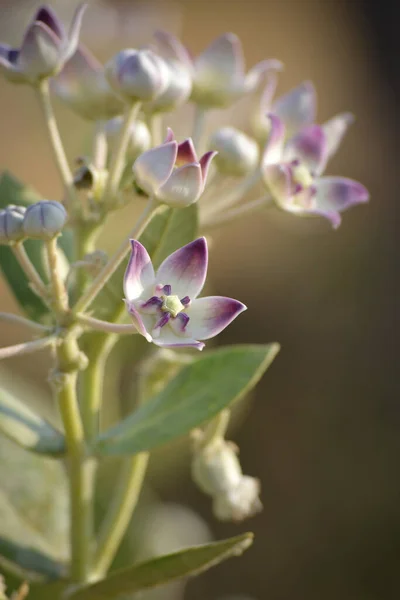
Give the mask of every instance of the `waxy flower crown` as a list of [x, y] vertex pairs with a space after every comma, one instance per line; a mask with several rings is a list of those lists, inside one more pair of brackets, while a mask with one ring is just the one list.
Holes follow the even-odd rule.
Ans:
[[[274, 100], [280, 61], [264, 60], [246, 72], [241, 43], [233, 33], [223, 34], [195, 59], [176, 37], [159, 31], [148, 48], [122, 50], [103, 66], [78, 40], [85, 5], [74, 14], [68, 35], [52, 10], [42, 6], [26, 29], [20, 49], [0, 45], [0, 69], [9, 82], [33, 86], [40, 103], [65, 193], [61, 201], [45, 200], [9, 205], [0, 197], [0, 244], [9, 246], [8, 255], [19, 263], [26, 278], [16, 286], [3, 263], [4, 272], [18, 299], [24, 285], [39, 303], [35, 314], [21, 302], [29, 318], [0, 313], [0, 319], [22, 324], [34, 331], [37, 339], [0, 349], [0, 359], [51, 348], [54, 363], [50, 378], [61, 412], [65, 433], [61, 440], [70, 466], [71, 540], [70, 580], [81, 584], [105, 578], [137, 501], [151, 447], [191, 431], [193, 439], [192, 479], [212, 498], [215, 515], [220, 519], [243, 520], [261, 509], [259, 481], [242, 473], [235, 446], [225, 439], [230, 413], [227, 405], [251, 389], [277, 352], [278, 345], [269, 345], [258, 363], [259, 349], [248, 347], [239, 362], [240, 346], [229, 351], [230, 369], [218, 382], [218, 353], [200, 359], [180, 352], [182, 348], [203, 350], [205, 341], [222, 332], [246, 307], [240, 301], [220, 296], [199, 297], [206, 279], [208, 260], [207, 236], [214, 229], [273, 205], [295, 217], [325, 217], [335, 229], [340, 225], [342, 211], [368, 200], [368, 192], [360, 183], [344, 177], [323, 175], [328, 162], [338, 149], [354, 117], [346, 112], [321, 125], [316, 123], [316, 92], [309, 81]], [[99, 429], [104, 365], [118, 334], [136, 334], [162, 349], [152, 354], [150, 363], [139, 368], [142, 388], [147, 390], [156, 374], [162, 383], [160, 396], [139, 397], [146, 407], [103, 435]], [[102, 454], [135, 454], [128, 480], [121, 486], [96, 546], [90, 536], [93, 526], [88, 508], [87, 489], [94, 495], [95, 471], [87, 472], [86, 461]], [[94, 123], [93, 154], [78, 159], [74, 171], [68, 162], [52, 109], [52, 95], [58, 98], [81, 118]], [[145, 207], [110, 259], [95, 244], [109, 214], [129, 203]], [[218, 129], [205, 139], [208, 111], [227, 107], [246, 96], [250, 107], [246, 133], [232, 126]], [[195, 107], [191, 136], [178, 142], [168, 124], [168, 115], [188, 101]], [[28, 239], [36, 239], [46, 258], [44, 269], [31, 252]], [[71, 231], [75, 241], [75, 253], [66, 258], [64, 229]], [[106, 306], [106, 294], [117, 283], [113, 308]], [[213, 364], [205, 374], [200, 369], [209, 361]], [[243, 550], [248, 541], [231, 547]], [[103, 337], [90, 336], [92, 332], [102, 332]]]

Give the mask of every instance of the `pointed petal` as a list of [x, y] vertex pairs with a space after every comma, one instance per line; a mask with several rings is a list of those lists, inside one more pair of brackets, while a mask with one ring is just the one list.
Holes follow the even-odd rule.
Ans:
[[267, 165], [272, 164], [279, 163], [282, 158], [285, 136], [285, 126], [282, 120], [274, 114], [270, 114], [268, 115], [271, 125], [269, 134], [261, 160], [261, 170], [265, 169]]
[[129, 302], [125, 300], [125, 304], [135, 326], [140, 334], [143, 335], [148, 342], [152, 342], [153, 339], [146, 327], [145, 321], [150, 319], [149, 318], [140, 314], [133, 303]]
[[227, 81], [233, 78], [237, 78], [244, 77], [244, 59], [242, 45], [238, 37], [232, 33], [225, 33], [213, 41], [197, 58], [195, 62], [196, 77], [208, 76], [212, 73], [214, 75], [218, 75]]
[[161, 329], [160, 333], [158, 337], [152, 340], [154, 344], [160, 347], [173, 348], [195, 348], [201, 351], [204, 348], [205, 344], [191, 337], [187, 336], [178, 335], [167, 325]]
[[176, 162], [177, 166], [190, 163], [198, 163], [196, 152], [191, 138], [188, 138], [178, 145], [178, 150]]
[[186, 311], [190, 319], [186, 327], [187, 334], [195, 338], [202, 340], [207, 340], [217, 335], [224, 329], [242, 312], [248, 308], [239, 301], [229, 298], [216, 296], [204, 297], [206, 298], [195, 299]]
[[349, 127], [354, 121], [354, 115], [348, 112], [346, 113], [342, 113], [335, 116], [322, 125], [326, 137], [328, 160], [336, 153]]
[[192, 70], [193, 65], [188, 51], [178, 38], [168, 32], [157, 30], [154, 34], [157, 44], [159, 54], [168, 61], [178, 62], [186, 67], [190, 70]]
[[248, 92], [257, 91], [259, 92], [264, 89], [266, 85], [270, 83], [271, 76], [276, 78], [276, 72], [283, 71], [283, 63], [276, 59], [267, 59], [256, 64], [247, 74], [245, 78], [245, 87]]
[[42, 22], [56, 34], [59, 39], [63, 38], [65, 34], [65, 31], [62, 23], [52, 8], [47, 6], [41, 6], [38, 10], [32, 22]]
[[197, 201], [203, 191], [204, 187], [200, 165], [198, 164], [187, 164], [173, 171], [171, 175], [163, 185], [158, 190], [157, 195], [157, 199], [173, 207], [185, 207]]
[[127, 268], [124, 277], [124, 292], [126, 299], [130, 302], [140, 297], [143, 291], [155, 281], [155, 276], [152, 263], [147, 251], [141, 243], [135, 240], [130, 240], [131, 246], [131, 254]]
[[299, 159], [301, 163], [308, 168], [311, 173], [318, 174], [322, 172], [326, 164], [327, 158], [327, 146], [325, 134], [323, 128], [317, 125], [312, 125], [305, 128], [299, 133], [289, 140], [284, 150], [284, 160], [288, 162]]
[[84, 13], [89, 5], [85, 3], [78, 6], [73, 16], [67, 37], [64, 37], [64, 42], [61, 57], [61, 61], [64, 62], [68, 60], [75, 52], [78, 46], [79, 42], [79, 37]]
[[171, 142], [175, 140], [175, 136], [173, 130], [169, 127], [167, 127], [167, 134], [165, 139], [163, 143], [164, 144]]
[[170, 141], [145, 152], [137, 158], [133, 166], [133, 171], [139, 186], [146, 192], [151, 195], [155, 194], [158, 190], [169, 178], [173, 170], [177, 155], [178, 145], [176, 141]]
[[318, 209], [323, 210], [343, 211], [355, 205], [367, 202], [369, 199], [369, 194], [366, 188], [358, 182], [347, 178], [339, 177], [322, 177], [315, 181], [316, 192], [315, 199]]
[[156, 274], [156, 283], [164, 285], [168, 284], [172, 286], [172, 294], [177, 295], [181, 298], [188, 296], [193, 301], [201, 291], [203, 287], [207, 273], [208, 259], [208, 252], [206, 239], [201, 237], [176, 251], [164, 260], [160, 266]]
[[316, 94], [314, 86], [311, 82], [304, 82], [286, 94], [277, 99], [273, 106], [272, 111], [282, 119], [286, 125], [288, 138], [298, 132], [304, 127], [315, 122], [316, 114]]
[[203, 182], [203, 186], [205, 186], [206, 181], [209, 169], [212, 159], [219, 153], [215, 151], [209, 151], [202, 156], [199, 162], [201, 169]]
[[54, 74], [60, 63], [60, 40], [53, 31], [41, 22], [36, 22], [29, 27], [26, 33], [23, 41], [18, 59], [18, 66], [21, 71], [25, 73], [28, 78], [33, 81], [39, 78]]
[[285, 164], [272, 164], [265, 167], [262, 172], [264, 181], [268, 189], [277, 203], [283, 207], [291, 201], [292, 193], [291, 174], [290, 167]]

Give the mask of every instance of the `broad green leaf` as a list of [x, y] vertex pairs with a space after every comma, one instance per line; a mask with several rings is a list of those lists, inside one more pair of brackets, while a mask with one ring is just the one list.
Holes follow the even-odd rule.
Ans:
[[3, 562], [21, 570], [41, 575], [45, 578], [59, 578], [64, 572], [63, 563], [68, 559], [68, 482], [63, 466], [60, 462], [27, 452], [3, 436], [0, 436], [0, 550]]
[[199, 574], [229, 558], [240, 555], [252, 544], [253, 536], [250, 532], [236, 537], [221, 541], [185, 549], [175, 553], [159, 557], [131, 567], [114, 572], [107, 578], [99, 582], [77, 590], [67, 597], [72, 600], [111, 600], [119, 597], [124, 594], [131, 594], [169, 583], [175, 580]]
[[[0, 268], [9, 286], [23, 310], [33, 319], [38, 321], [42, 320], [47, 311], [46, 307], [28, 286], [27, 279], [19, 264], [10, 248], [6, 246], [1, 246], [0, 257]], [[43, 199], [33, 189], [24, 185], [8, 172], [3, 172], [0, 177], [0, 210], [11, 204], [28, 206]], [[24, 245], [29, 257], [42, 277], [46, 278], [46, 270], [43, 261], [43, 242], [36, 240], [27, 240]], [[70, 232], [64, 232], [59, 239], [59, 243], [67, 258], [71, 257], [72, 240]]]
[[[192, 241], [196, 237], [198, 225], [197, 216], [197, 205], [194, 204], [184, 209], [174, 209], [166, 207], [154, 216], [140, 237], [140, 241], [146, 248], [156, 268], [170, 254], [182, 246]], [[114, 320], [114, 315], [118, 314], [118, 310], [122, 303], [123, 289], [123, 279], [128, 260], [127, 258], [115, 272], [94, 303], [94, 311], [96, 315], [105, 320]]]
[[278, 343], [268, 345], [246, 345], [223, 348], [208, 353], [182, 369], [176, 377], [158, 394], [149, 400], [116, 426], [107, 431], [99, 437], [95, 446], [95, 452], [105, 455], [114, 455], [133, 454], [153, 448], [185, 434], [194, 428], [211, 419], [225, 407], [241, 398], [257, 383], [276, 355], [279, 349]]
[[2, 387], [0, 390], [0, 431], [21, 446], [27, 449], [40, 454], [56, 455], [62, 455], [65, 450], [65, 445], [64, 436], [22, 402], [12, 393]]

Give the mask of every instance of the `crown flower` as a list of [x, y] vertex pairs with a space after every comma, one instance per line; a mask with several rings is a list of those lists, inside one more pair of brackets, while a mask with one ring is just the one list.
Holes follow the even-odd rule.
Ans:
[[7, 79], [15, 83], [25, 83], [37, 86], [41, 80], [53, 76], [58, 73], [73, 54], [78, 46], [79, 36], [82, 20], [86, 5], [81, 5], [75, 12], [68, 34], [64, 29], [63, 25], [54, 12], [49, 8], [44, 6], [39, 9], [27, 28], [20, 49], [12, 48], [4, 44], [0, 44], [0, 67]]
[[137, 158], [133, 166], [133, 170], [137, 185], [148, 194], [173, 207], [184, 207], [196, 202], [203, 192], [205, 185], [210, 163], [216, 153], [212, 151], [206, 153], [198, 160], [193, 144], [190, 138], [179, 144], [174, 138], [173, 132], [169, 129], [166, 139], [163, 144], [147, 151]]
[[337, 116], [325, 126], [311, 125], [303, 129], [285, 143], [285, 126], [282, 120], [275, 115], [270, 115], [271, 127], [270, 135], [262, 159], [262, 171], [264, 181], [279, 207], [286, 211], [302, 216], [319, 215], [329, 219], [335, 229], [342, 223], [340, 213], [354, 205], [368, 201], [369, 195], [365, 187], [356, 181], [342, 177], [321, 177], [328, 161], [338, 147], [346, 129], [348, 118], [344, 115]]
[[124, 289], [126, 306], [136, 328], [148, 341], [162, 347], [192, 347], [202, 351], [204, 345], [203, 341], [214, 337], [224, 329], [242, 312], [246, 309], [245, 305], [234, 299], [216, 296], [197, 298], [203, 288], [207, 273], [208, 255], [206, 238], [200, 238], [176, 251], [164, 260], [156, 272], [145, 248], [137, 240], [131, 240], [131, 255], [124, 279]]
[[76, 51], [64, 66], [61, 72], [52, 80], [51, 85], [53, 91], [62, 102], [86, 120], [107, 120], [124, 113], [124, 103], [111, 89], [106, 79], [103, 66], [86, 47], [80, 44]]

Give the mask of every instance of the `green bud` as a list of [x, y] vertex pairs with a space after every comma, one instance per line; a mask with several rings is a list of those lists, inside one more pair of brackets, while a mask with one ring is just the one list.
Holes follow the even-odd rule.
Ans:
[[5, 209], [0, 211], [0, 244], [6, 244], [19, 241], [25, 237], [23, 226], [24, 216], [26, 209], [21, 206], [10, 205]]
[[56, 236], [62, 231], [67, 219], [67, 214], [63, 205], [55, 201], [41, 201], [28, 207], [25, 214], [23, 222], [23, 226], [26, 236], [36, 239], [49, 240]]
[[251, 172], [256, 168], [259, 158], [259, 151], [257, 142], [242, 132], [232, 127], [224, 127], [216, 131], [210, 139], [209, 147], [218, 152], [214, 160], [214, 164], [220, 172], [226, 175], [237, 176], [243, 176]]

